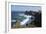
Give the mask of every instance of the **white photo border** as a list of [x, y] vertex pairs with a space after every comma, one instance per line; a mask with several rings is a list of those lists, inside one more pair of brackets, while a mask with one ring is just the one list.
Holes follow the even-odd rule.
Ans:
[[[38, 3], [28, 3], [16, 2], [6, 2], [6, 12], [7, 10], [6, 15], [6, 24], [4, 25], [6, 25], [5, 29], [6, 27], [5, 31], [7, 32], [11, 32], [15, 30], [18, 30], [16, 29], [11, 29], [11, 5], [21, 5], [32, 6], [41, 6], [42, 11], [43, 9], [42, 8], [44, 4]], [[33, 29], [34, 31], [35, 28], [30, 28], [28, 29]], [[36, 30], [38, 29], [39, 31], [39, 28], [36, 28]], [[40, 29], [42, 29], [41, 27]], [[20, 27], [20, 29], [21, 29], [21, 28]]]

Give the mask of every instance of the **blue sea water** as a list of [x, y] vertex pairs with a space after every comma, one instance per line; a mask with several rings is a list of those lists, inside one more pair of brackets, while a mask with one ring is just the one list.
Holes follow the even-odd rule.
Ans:
[[19, 16], [20, 13], [21, 15], [25, 13], [24, 12], [14, 11], [12, 11], [11, 14], [11, 18], [12, 20], [16, 20]]

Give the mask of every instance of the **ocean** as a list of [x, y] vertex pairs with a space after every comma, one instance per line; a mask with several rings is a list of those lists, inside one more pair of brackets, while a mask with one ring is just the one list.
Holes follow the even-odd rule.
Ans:
[[21, 19], [18, 17], [22, 16], [21, 17], [23, 16], [25, 12], [13, 11], [11, 13], [11, 20], [18, 20], [16, 19], [22, 20], [22, 17]]

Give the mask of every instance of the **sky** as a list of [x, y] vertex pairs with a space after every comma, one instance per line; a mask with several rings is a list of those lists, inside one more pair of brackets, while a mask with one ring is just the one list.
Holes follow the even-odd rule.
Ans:
[[31, 11], [29, 10], [36, 11], [41, 10], [41, 7], [39, 6], [30, 6], [18, 5], [11, 5], [11, 11]]

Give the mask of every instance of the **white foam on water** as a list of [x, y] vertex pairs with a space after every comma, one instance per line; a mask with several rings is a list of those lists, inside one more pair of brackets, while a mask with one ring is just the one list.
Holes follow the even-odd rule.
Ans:
[[26, 24], [29, 19], [24, 19], [21, 23], [20, 25], [22, 25]]
[[29, 21], [31, 17], [32, 16], [23, 15], [27, 18], [25, 19], [21, 22], [20, 21], [20, 25], [24, 25], [28, 22], [29, 24]]
[[19, 14], [19, 16], [24, 16], [24, 14]]
[[16, 20], [11, 20], [11, 22], [16, 22]]

